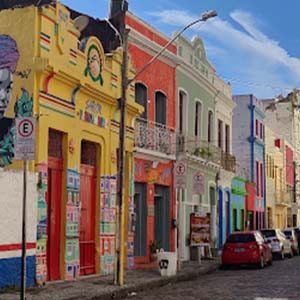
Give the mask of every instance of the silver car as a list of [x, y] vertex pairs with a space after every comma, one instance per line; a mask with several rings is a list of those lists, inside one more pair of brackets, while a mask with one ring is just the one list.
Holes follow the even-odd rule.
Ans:
[[292, 257], [293, 257], [293, 251], [291, 243], [286, 237], [282, 230], [278, 229], [262, 229], [261, 232], [267, 241], [272, 247], [272, 253], [274, 256], [276, 255], [280, 257], [280, 259], [284, 259], [285, 256]]
[[293, 250], [293, 254], [295, 255], [299, 255], [299, 251], [298, 238], [296, 233], [294, 229], [290, 228], [287, 228], [282, 230], [286, 237], [291, 243], [292, 248]]

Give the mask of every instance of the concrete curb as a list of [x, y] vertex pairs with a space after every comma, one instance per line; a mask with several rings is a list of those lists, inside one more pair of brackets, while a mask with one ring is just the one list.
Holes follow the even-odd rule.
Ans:
[[[204, 268], [180, 274], [170, 277], [162, 277], [156, 278], [146, 282], [142, 282], [135, 284], [129, 284], [122, 287], [118, 287], [115, 291], [109, 291], [106, 293], [102, 293], [98, 295], [95, 295], [85, 298], [87, 300], [103, 300], [122, 299], [126, 298], [130, 293], [134, 292], [145, 291], [154, 288], [162, 287], [171, 283], [186, 281], [193, 280], [202, 275], [209, 274], [215, 272], [219, 268], [219, 264], [213, 264], [215, 265], [208, 266]], [[69, 298], [65, 300], [78, 300], [83, 298]]]

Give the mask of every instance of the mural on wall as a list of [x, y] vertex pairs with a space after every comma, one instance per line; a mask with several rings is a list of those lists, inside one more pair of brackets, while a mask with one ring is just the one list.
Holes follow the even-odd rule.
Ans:
[[101, 265], [100, 263], [101, 270], [101, 274], [109, 274], [113, 273], [115, 265], [115, 250], [116, 228], [116, 205], [117, 181], [115, 176], [101, 176], [100, 189], [101, 210], [100, 217], [100, 235], [101, 257]]
[[87, 122], [95, 125], [101, 128], [106, 128], [107, 126], [107, 121], [102, 115], [102, 108], [101, 104], [95, 101], [91, 100], [87, 100], [85, 104], [85, 108], [84, 109], [80, 109], [79, 115], [80, 119]]
[[[4, 115], [7, 113], [11, 100], [13, 83], [13, 74], [16, 73], [16, 69], [19, 57], [19, 53], [16, 42], [8, 35], [0, 35], [0, 167], [10, 165], [14, 156], [14, 137], [15, 131], [14, 122], [14, 118], [8, 118]], [[20, 99], [17, 99], [14, 107], [15, 117], [23, 117], [32, 115], [33, 101], [26, 90], [22, 88], [22, 95]], [[18, 74], [22, 74], [19, 71]]]
[[47, 185], [47, 162], [40, 162], [38, 165], [38, 182], [37, 186], [38, 194], [37, 224], [37, 243], [36, 248], [37, 246], [36, 253], [36, 281], [38, 285], [42, 285], [46, 282], [47, 278], [47, 262], [46, 258], [47, 240], [47, 232], [46, 228], [47, 220], [47, 204], [48, 200]]
[[74, 170], [68, 169], [67, 174], [67, 187], [66, 218], [66, 241], [65, 264], [65, 274], [67, 280], [78, 278], [80, 274], [80, 267], [79, 244], [79, 235], [80, 213], [80, 175], [78, 171]]
[[99, 81], [101, 86], [103, 85], [102, 69], [103, 63], [103, 57], [100, 52], [100, 51], [96, 45], [92, 44], [90, 46], [88, 50], [87, 59], [87, 65], [85, 70], [84, 73], [85, 76], [89, 75], [92, 79], [94, 82]]

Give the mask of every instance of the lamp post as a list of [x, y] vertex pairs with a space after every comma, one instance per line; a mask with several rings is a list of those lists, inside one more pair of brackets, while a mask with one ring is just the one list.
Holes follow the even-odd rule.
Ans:
[[116, 252], [117, 256], [116, 261], [116, 282], [119, 286], [124, 284], [124, 258], [125, 260], [124, 248], [125, 244], [124, 231], [125, 218], [123, 204], [123, 199], [124, 195], [123, 191], [124, 175], [124, 165], [125, 147], [126, 125], [126, 94], [128, 86], [154, 62], [181, 34], [189, 28], [198, 23], [207, 21], [209, 19], [217, 16], [217, 12], [215, 10], [211, 10], [202, 14], [200, 18], [190, 23], [184, 27], [154, 56], [137, 72], [133, 78], [128, 79], [128, 41], [129, 29], [125, 28], [122, 33], [123, 49], [122, 79], [122, 86], [121, 99], [119, 101], [120, 115], [119, 148], [118, 157], [118, 203], [119, 207], [117, 243]]

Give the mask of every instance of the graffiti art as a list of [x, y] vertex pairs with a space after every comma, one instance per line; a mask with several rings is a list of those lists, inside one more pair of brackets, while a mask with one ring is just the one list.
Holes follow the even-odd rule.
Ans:
[[[14, 153], [14, 142], [15, 126], [14, 128], [15, 119], [6, 117], [6, 116], [11, 100], [13, 81], [13, 74], [15, 73], [19, 57], [19, 53], [16, 42], [9, 35], [0, 35], [0, 168], [11, 164]], [[28, 117], [32, 115], [33, 102], [28, 93], [25, 89], [22, 89], [22, 95], [20, 99], [17, 99], [14, 109], [15, 117]]]
[[100, 52], [98, 48], [93, 44], [89, 47], [88, 51], [87, 60], [87, 65], [84, 73], [86, 77], [89, 74], [93, 81], [99, 81], [101, 85], [103, 85], [102, 68], [102, 60]]

